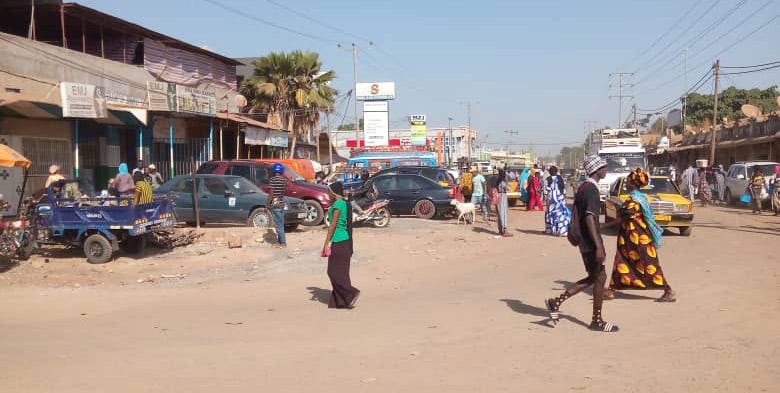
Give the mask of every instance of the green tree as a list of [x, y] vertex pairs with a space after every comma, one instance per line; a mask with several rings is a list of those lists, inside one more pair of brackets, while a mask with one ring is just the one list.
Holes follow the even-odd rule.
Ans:
[[564, 147], [561, 149], [559, 154], [555, 157], [555, 161], [564, 169], [574, 169], [580, 167], [585, 156], [585, 148], [582, 146], [576, 146], [572, 147]]
[[[766, 89], [739, 89], [732, 86], [722, 91], [719, 95], [718, 117], [732, 120], [746, 117], [744, 113], [740, 109], [743, 104], [750, 104], [759, 107], [764, 114], [778, 109], [776, 98], [779, 95], [777, 86], [772, 86]], [[712, 122], [714, 99], [713, 94], [705, 95], [694, 93], [688, 96], [687, 101], [687, 110], [686, 123], [690, 125], [706, 128], [710, 126]]]
[[332, 110], [338, 92], [329, 85], [336, 76], [333, 70], [322, 72], [322, 64], [317, 53], [296, 50], [288, 54], [284, 52], [273, 52], [255, 61], [254, 75], [246, 79], [241, 86], [241, 92], [247, 97], [252, 111], [266, 111], [273, 115], [278, 115], [282, 120], [284, 127], [294, 134], [290, 148], [290, 158], [293, 158], [298, 136], [305, 135], [319, 124], [321, 111]]
[[[346, 131], [355, 130], [355, 126], [354, 123], [350, 123], [346, 124], [343, 124], [337, 127], [338, 132], [339, 131]], [[363, 118], [359, 118], [359, 124], [361, 129], [364, 129], [364, 123]]]

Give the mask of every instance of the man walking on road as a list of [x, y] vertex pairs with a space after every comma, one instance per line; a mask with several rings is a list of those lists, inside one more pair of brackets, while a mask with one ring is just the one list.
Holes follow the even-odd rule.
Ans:
[[275, 162], [272, 166], [272, 171], [273, 175], [270, 180], [270, 192], [268, 197], [269, 205], [276, 230], [278, 239], [278, 243], [273, 246], [275, 248], [286, 248], [286, 241], [284, 225], [284, 196], [288, 183], [287, 179], [283, 176], [284, 168], [282, 164]]
[[579, 248], [588, 276], [563, 292], [559, 297], [545, 300], [552, 321], [557, 324], [559, 317], [559, 309], [564, 301], [590, 286], [593, 286], [593, 310], [592, 321], [590, 325], [590, 330], [605, 332], [618, 332], [618, 326], [604, 321], [602, 317], [602, 308], [606, 279], [605, 269], [603, 264], [606, 256], [604, 246], [599, 227], [599, 217], [601, 206], [597, 182], [605, 177], [607, 161], [597, 156], [592, 156], [587, 158], [584, 164], [585, 169], [590, 177], [587, 181], [582, 184], [575, 195], [573, 214], [576, 221], [572, 221], [572, 229], [570, 235], [575, 238]]

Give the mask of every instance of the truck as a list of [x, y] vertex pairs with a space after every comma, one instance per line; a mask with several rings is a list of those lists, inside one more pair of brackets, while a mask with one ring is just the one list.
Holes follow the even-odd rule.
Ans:
[[638, 129], [603, 129], [594, 131], [590, 134], [589, 147], [589, 155], [599, 155], [607, 161], [607, 174], [605, 178], [599, 181], [599, 191], [602, 204], [607, 198], [611, 185], [617, 180], [637, 168], [647, 169], [646, 153], [642, 143]]

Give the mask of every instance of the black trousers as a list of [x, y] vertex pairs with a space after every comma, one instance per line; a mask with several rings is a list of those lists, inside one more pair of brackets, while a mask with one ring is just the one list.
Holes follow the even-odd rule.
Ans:
[[329, 307], [342, 308], [348, 308], [352, 302], [358, 295], [360, 291], [356, 288], [352, 286], [349, 272], [350, 268], [351, 257], [353, 253], [353, 246], [352, 239], [345, 241], [331, 244], [331, 253], [328, 259], [328, 265], [327, 272], [333, 288]]

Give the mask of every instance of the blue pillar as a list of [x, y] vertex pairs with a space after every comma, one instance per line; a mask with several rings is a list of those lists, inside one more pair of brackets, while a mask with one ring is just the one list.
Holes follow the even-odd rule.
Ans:
[[143, 126], [139, 126], [138, 131], [138, 159], [142, 160], [144, 159], [143, 150], [144, 147], [143, 142], [143, 134], [144, 130]]
[[169, 116], [169, 134], [170, 156], [170, 176], [172, 179], [175, 175], [174, 162], [174, 138], [173, 140], [174, 132], [174, 122], [173, 118]]
[[214, 159], [213, 154], [214, 132], [214, 119], [210, 117], [210, 126], [209, 139], [209, 143], [208, 160], [212, 160]]
[[74, 169], [75, 177], [78, 178], [79, 176], [79, 166], [80, 168], [79, 161], [79, 120], [75, 118], [74, 123], [74, 131], [75, 153], [75, 164]]

